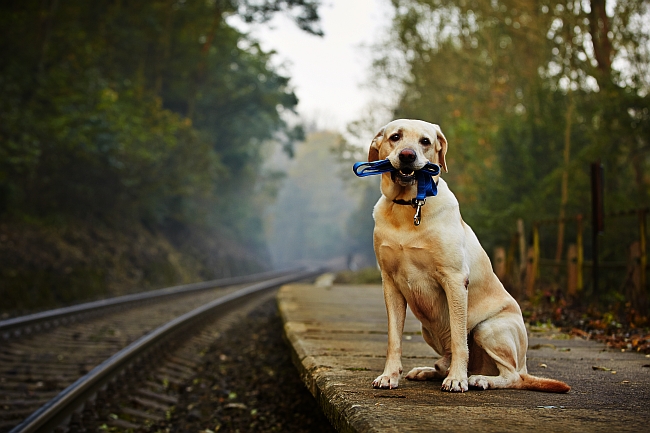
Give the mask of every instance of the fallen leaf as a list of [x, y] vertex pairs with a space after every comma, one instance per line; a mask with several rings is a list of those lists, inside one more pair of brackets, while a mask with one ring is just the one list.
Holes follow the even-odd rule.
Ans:
[[589, 338], [590, 334], [582, 330], [577, 328], [573, 328], [570, 332], [571, 335], [578, 336], [587, 339]]
[[566, 340], [571, 339], [571, 335], [564, 333], [557, 333], [559, 334], [554, 334], [550, 337], [551, 339], [562, 340]]
[[612, 369], [610, 368], [605, 367], [601, 366], [592, 366], [593, 371], [594, 370], [603, 371], [612, 371]]
[[556, 346], [552, 344], [536, 344], [534, 345], [529, 347], [529, 349], [536, 350], [543, 348], [549, 348], [556, 349]]

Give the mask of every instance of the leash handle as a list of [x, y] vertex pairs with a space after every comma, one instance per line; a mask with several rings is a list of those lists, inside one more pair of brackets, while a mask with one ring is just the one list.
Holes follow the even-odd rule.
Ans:
[[[359, 177], [365, 177], [384, 173], [394, 171], [395, 169], [387, 158], [385, 160], [370, 162], [358, 162], [353, 165], [353, 172]], [[425, 173], [431, 176], [436, 176], [440, 174], [440, 165], [428, 162], [420, 169], [416, 171], [419, 173]]]
[[394, 171], [394, 168], [388, 159], [385, 160], [372, 162], [358, 162], [353, 165], [353, 170], [355, 174], [359, 177], [365, 177], [373, 175], [381, 174], [387, 172]]

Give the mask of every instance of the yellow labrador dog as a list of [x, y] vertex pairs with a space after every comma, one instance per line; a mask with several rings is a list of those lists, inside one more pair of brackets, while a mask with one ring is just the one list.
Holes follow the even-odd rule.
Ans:
[[439, 126], [418, 120], [394, 120], [381, 129], [372, 142], [369, 152], [369, 161], [388, 159], [396, 171], [382, 174], [381, 183], [382, 196], [374, 208], [374, 248], [381, 271], [384, 295], [388, 317], [388, 344], [385, 370], [373, 382], [374, 388], [397, 388], [402, 370], [401, 343], [407, 303], [422, 325], [422, 333], [425, 340], [441, 357], [433, 367], [416, 367], [405, 376], [411, 380], [443, 379], [442, 391], [465, 392], [470, 386], [482, 389], [497, 388], [512, 388], [565, 393], [571, 388], [563, 382], [528, 375], [526, 366], [527, 334], [519, 305], [509, 294], [493, 272], [490, 261], [471, 228], [461, 218], [458, 201], [440, 176], [434, 176], [438, 191], [437, 197], [430, 197], [421, 210], [421, 222], [419, 226], [414, 225], [414, 208], [408, 205], [417, 193], [414, 173], [428, 162], [439, 164], [442, 170], [447, 171], [445, 158], [448, 144]]

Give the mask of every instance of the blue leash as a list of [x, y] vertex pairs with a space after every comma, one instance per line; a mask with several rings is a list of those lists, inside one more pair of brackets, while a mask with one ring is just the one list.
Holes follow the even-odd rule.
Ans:
[[[425, 204], [426, 197], [437, 195], [437, 185], [433, 181], [432, 176], [436, 176], [440, 174], [440, 166], [429, 162], [421, 169], [414, 172], [417, 183], [417, 195], [409, 204], [417, 209], [414, 219], [414, 224], [419, 226], [421, 219], [421, 206]], [[388, 159], [374, 162], [358, 162], [353, 165], [353, 171], [359, 177], [365, 177], [389, 172], [396, 171]]]

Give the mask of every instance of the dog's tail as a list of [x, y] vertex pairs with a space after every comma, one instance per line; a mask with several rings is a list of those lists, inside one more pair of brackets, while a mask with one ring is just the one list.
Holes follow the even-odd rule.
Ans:
[[521, 380], [514, 388], [544, 392], [563, 393], [567, 392], [572, 388], [567, 384], [558, 380], [538, 377], [527, 374], [520, 374]]

